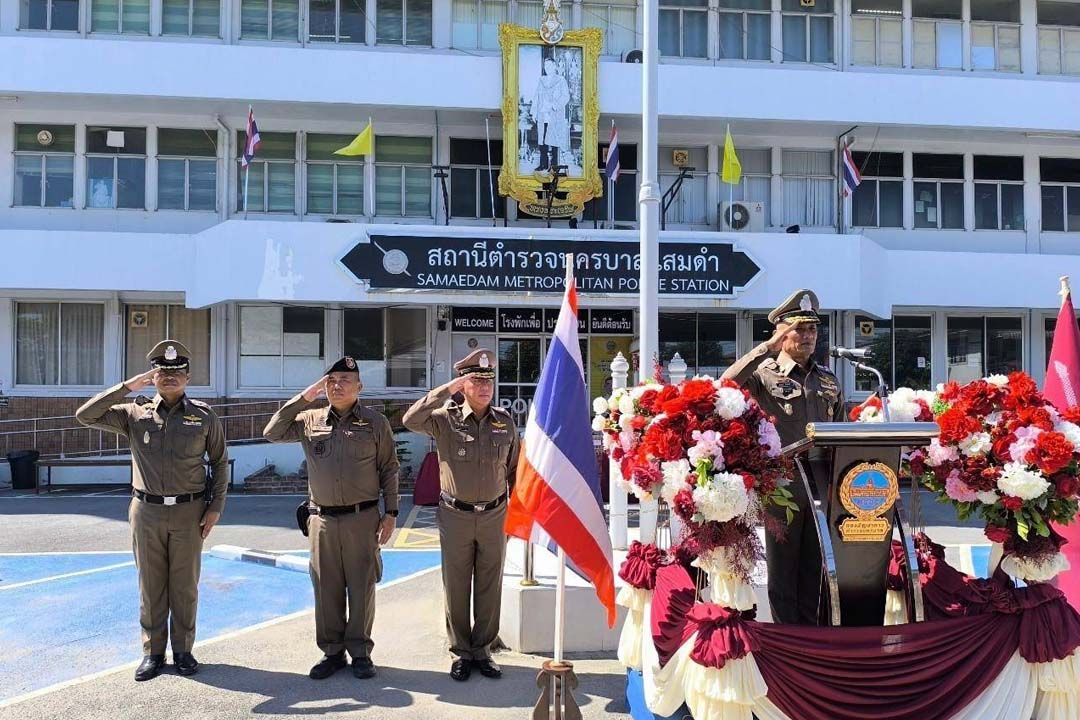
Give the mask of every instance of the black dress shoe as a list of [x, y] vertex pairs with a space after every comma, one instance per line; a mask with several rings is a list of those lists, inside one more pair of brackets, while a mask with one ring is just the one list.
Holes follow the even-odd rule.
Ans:
[[149, 680], [157, 676], [161, 671], [165, 664], [165, 659], [164, 655], [146, 655], [135, 672], [135, 681], [144, 681]]
[[376, 674], [376, 669], [372, 661], [369, 657], [360, 657], [358, 658], [353, 658], [351, 664], [353, 673], [356, 678], [363, 679], [373, 678]]
[[178, 673], [183, 676], [189, 676], [195, 674], [199, 668], [199, 663], [190, 652], [183, 652], [179, 653], [174, 653], [173, 661]]
[[490, 678], [501, 678], [502, 674], [500, 666], [490, 658], [483, 658], [485, 659], [474, 660], [473, 664], [483, 676]]
[[451, 679], [461, 682], [468, 680], [471, 674], [471, 670], [470, 661], [462, 658], [458, 658], [453, 661], [450, 672]]
[[346, 666], [346, 663], [343, 652], [335, 655], [325, 656], [319, 662], [312, 667], [309, 673], [310, 678], [319, 680], [327, 678]]

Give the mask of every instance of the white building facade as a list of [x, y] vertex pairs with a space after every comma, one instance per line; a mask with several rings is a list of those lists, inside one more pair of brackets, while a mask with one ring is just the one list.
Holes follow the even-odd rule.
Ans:
[[[421, 287], [417, 272], [398, 271], [399, 284], [366, 282], [368, 269], [342, 260], [379, 236], [420, 248], [462, 251], [530, 243], [533, 250], [566, 245], [597, 258], [597, 272], [619, 281], [618, 256], [636, 244], [641, 66], [632, 62], [641, 39], [642, 7], [634, 0], [563, 1], [560, 14], [568, 28], [600, 27], [605, 41], [599, 70], [600, 138], [614, 121], [619, 130], [622, 165], [610, 221], [605, 198], [591, 203], [573, 225], [524, 216], [510, 199], [492, 197], [502, 153], [500, 21], [538, 26], [543, 3], [513, 0], [20, 0], [0, 7], [0, 423], [71, 414], [80, 399], [143, 369], [145, 351], [165, 334], [181, 338], [196, 354], [191, 394], [222, 402], [284, 399], [307, 385], [343, 352], [360, 360], [368, 397], [403, 404], [449, 378], [454, 358], [480, 344], [499, 353], [498, 400], [522, 415], [535, 386], [560, 293], [542, 284], [490, 284], [494, 266], [462, 261], [449, 278]], [[758, 268], [748, 280], [707, 282], [711, 267], [661, 297], [661, 363], [678, 351], [693, 372], [717, 374], [769, 333], [764, 314], [796, 287], [815, 288], [828, 320], [822, 344], [872, 345], [892, 384], [918, 387], [1020, 368], [1042, 379], [1062, 274], [1080, 277], [1080, 2], [1037, 0], [660, 0], [660, 183], [665, 190], [683, 178], [665, 213], [664, 243], [739, 254]], [[593, 391], [602, 391], [612, 355], [628, 351], [637, 328], [635, 287], [596, 284], [583, 293], [583, 342]], [[840, 137], [849, 135], [864, 181], [850, 198], [838, 184]], [[248, 106], [253, 106], [263, 140], [246, 181], [239, 166]], [[734, 189], [720, 182], [724, 132], [730, 126], [744, 171]], [[376, 134], [374, 158], [334, 156], [370, 117]], [[723, 209], [732, 200], [752, 209], [746, 228], [725, 227]], [[841, 368], [845, 392], [853, 400], [866, 395], [871, 379]]]

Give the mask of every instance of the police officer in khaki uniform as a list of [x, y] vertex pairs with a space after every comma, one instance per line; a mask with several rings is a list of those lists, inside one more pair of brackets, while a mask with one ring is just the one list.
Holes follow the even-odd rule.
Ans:
[[[768, 320], [776, 326], [772, 337], [741, 358], [723, 374], [723, 378], [734, 380], [747, 389], [765, 412], [774, 417], [781, 440], [784, 446], [802, 439], [808, 422], [845, 421], [843, 398], [837, 377], [827, 368], [816, 363], [813, 357], [818, 337], [818, 298], [812, 290], [801, 289], [796, 291], [768, 315]], [[784, 541], [778, 542], [769, 534], [766, 538], [769, 600], [775, 622], [817, 625], [822, 575], [822, 562], [811, 502], [801, 482], [794, 482], [789, 486], [799, 507]], [[772, 508], [773, 512], [782, 522], [786, 521], [783, 508]]]
[[450, 676], [460, 682], [468, 679], [474, 666], [486, 677], [501, 678], [501, 670], [491, 657], [491, 646], [498, 637], [505, 545], [504, 524], [508, 494], [515, 477], [520, 443], [515, 423], [507, 411], [491, 404], [494, 392], [495, 356], [489, 349], [477, 349], [453, 366], [459, 377], [427, 394], [407, 411], [402, 420], [408, 429], [434, 437], [440, 462], [440, 503], [437, 513], [441, 549], [447, 631], [453, 656]]
[[[177, 340], [162, 340], [146, 355], [152, 369], [93, 397], [76, 411], [76, 418], [82, 425], [126, 436], [131, 446], [133, 498], [128, 511], [140, 589], [140, 619], [144, 657], [135, 674], [136, 681], [150, 680], [162, 670], [170, 637], [174, 664], [181, 675], [195, 674], [199, 665], [191, 653], [195, 632], [202, 543], [220, 518], [229, 482], [229, 467], [223, 427], [208, 404], [186, 397], [185, 390], [189, 380], [189, 350]], [[140, 391], [152, 385], [158, 390], [153, 399], [140, 398], [134, 402], [121, 402], [128, 393]], [[210, 468], [209, 484], [205, 466]]]
[[[358, 403], [357, 398], [362, 386], [356, 361], [347, 355], [332, 365], [322, 378], [282, 406], [264, 429], [263, 437], [273, 442], [301, 442], [307, 462], [309, 494], [307, 529], [311, 548], [310, 571], [315, 597], [316, 643], [325, 655], [308, 673], [312, 679], [326, 679], [345, 666], [345, 651], [350, 655], [353, 675], [364, 680], [377, 674], [370, 655], [374, 644], [371, 637], [375, 611], [375, 588], [382, 572], [379, 545], [386, 544], [394, 530], [398, 513], [398, 483], [399, 463], [390, 423], [383, 415]], [[330, 406], [312, 408], [313, 403], [325, 394]], [[378, 512], [381, 493], [386, 513]]]

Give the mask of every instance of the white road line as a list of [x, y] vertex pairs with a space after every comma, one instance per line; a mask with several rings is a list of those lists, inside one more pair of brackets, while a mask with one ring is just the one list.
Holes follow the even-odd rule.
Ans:
[[132, 551], [128, 550], [117, 551], [113, 550], [100, 550], [98, 551], [90, 550], [88, 551], [38, 551], [16, 552], [0, 552], [0, 557], [42, 556], [81, 555], [127, 554], [130, 555]]
[[[136, 668], [141, 660], [132, 662], [75, 678], [5, 700], [0, 700], [0, 708], [8, 707], [64, 689], [110, 675], [124, 670]], [[289, 614], [195, 643], [193, 648], [200, 648], [244, 635], [249, 633], [313, 614], [313, 608]], [[438, 570], [437, 565], [377, 586], [377, 591], [401, 584]]]
[[62, 574], [16, 583], [9, 585], [0, 585], [0, 592], [44, 583], [52, 581], [58, 580], [112, 570], [124, 567], [134, 566], [135, 561], [130, 561], [96, 568]]

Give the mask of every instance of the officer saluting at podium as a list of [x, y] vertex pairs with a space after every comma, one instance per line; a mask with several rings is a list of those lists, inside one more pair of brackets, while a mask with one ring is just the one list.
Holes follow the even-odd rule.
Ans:
[[[140, 618], [144, 656], [134, 675], [137, 682], [154, 678], [165, 664], [164, 652], [171, 638], [174, 664], [181, 675], [193, 675], [199, 667], [191, 651], [194, 642], [202, 544], [220, 518], [230, 477], [223, 427], [208, 404], [186, 397], [185, 391], [189, 378], [189, 350], [177, 340], [163, 340], [146, 355], [152, 369], [96, 395], [77, 410], [76, 418], [82, 425], [126, 436], [131, 447], [133, 499], [128, 510], [140, 591]], [[154, 398], [121, 403], [126, 395], [153, 385], [158, 390]], [[210, 483], [204, 465], [209, 463]]]

